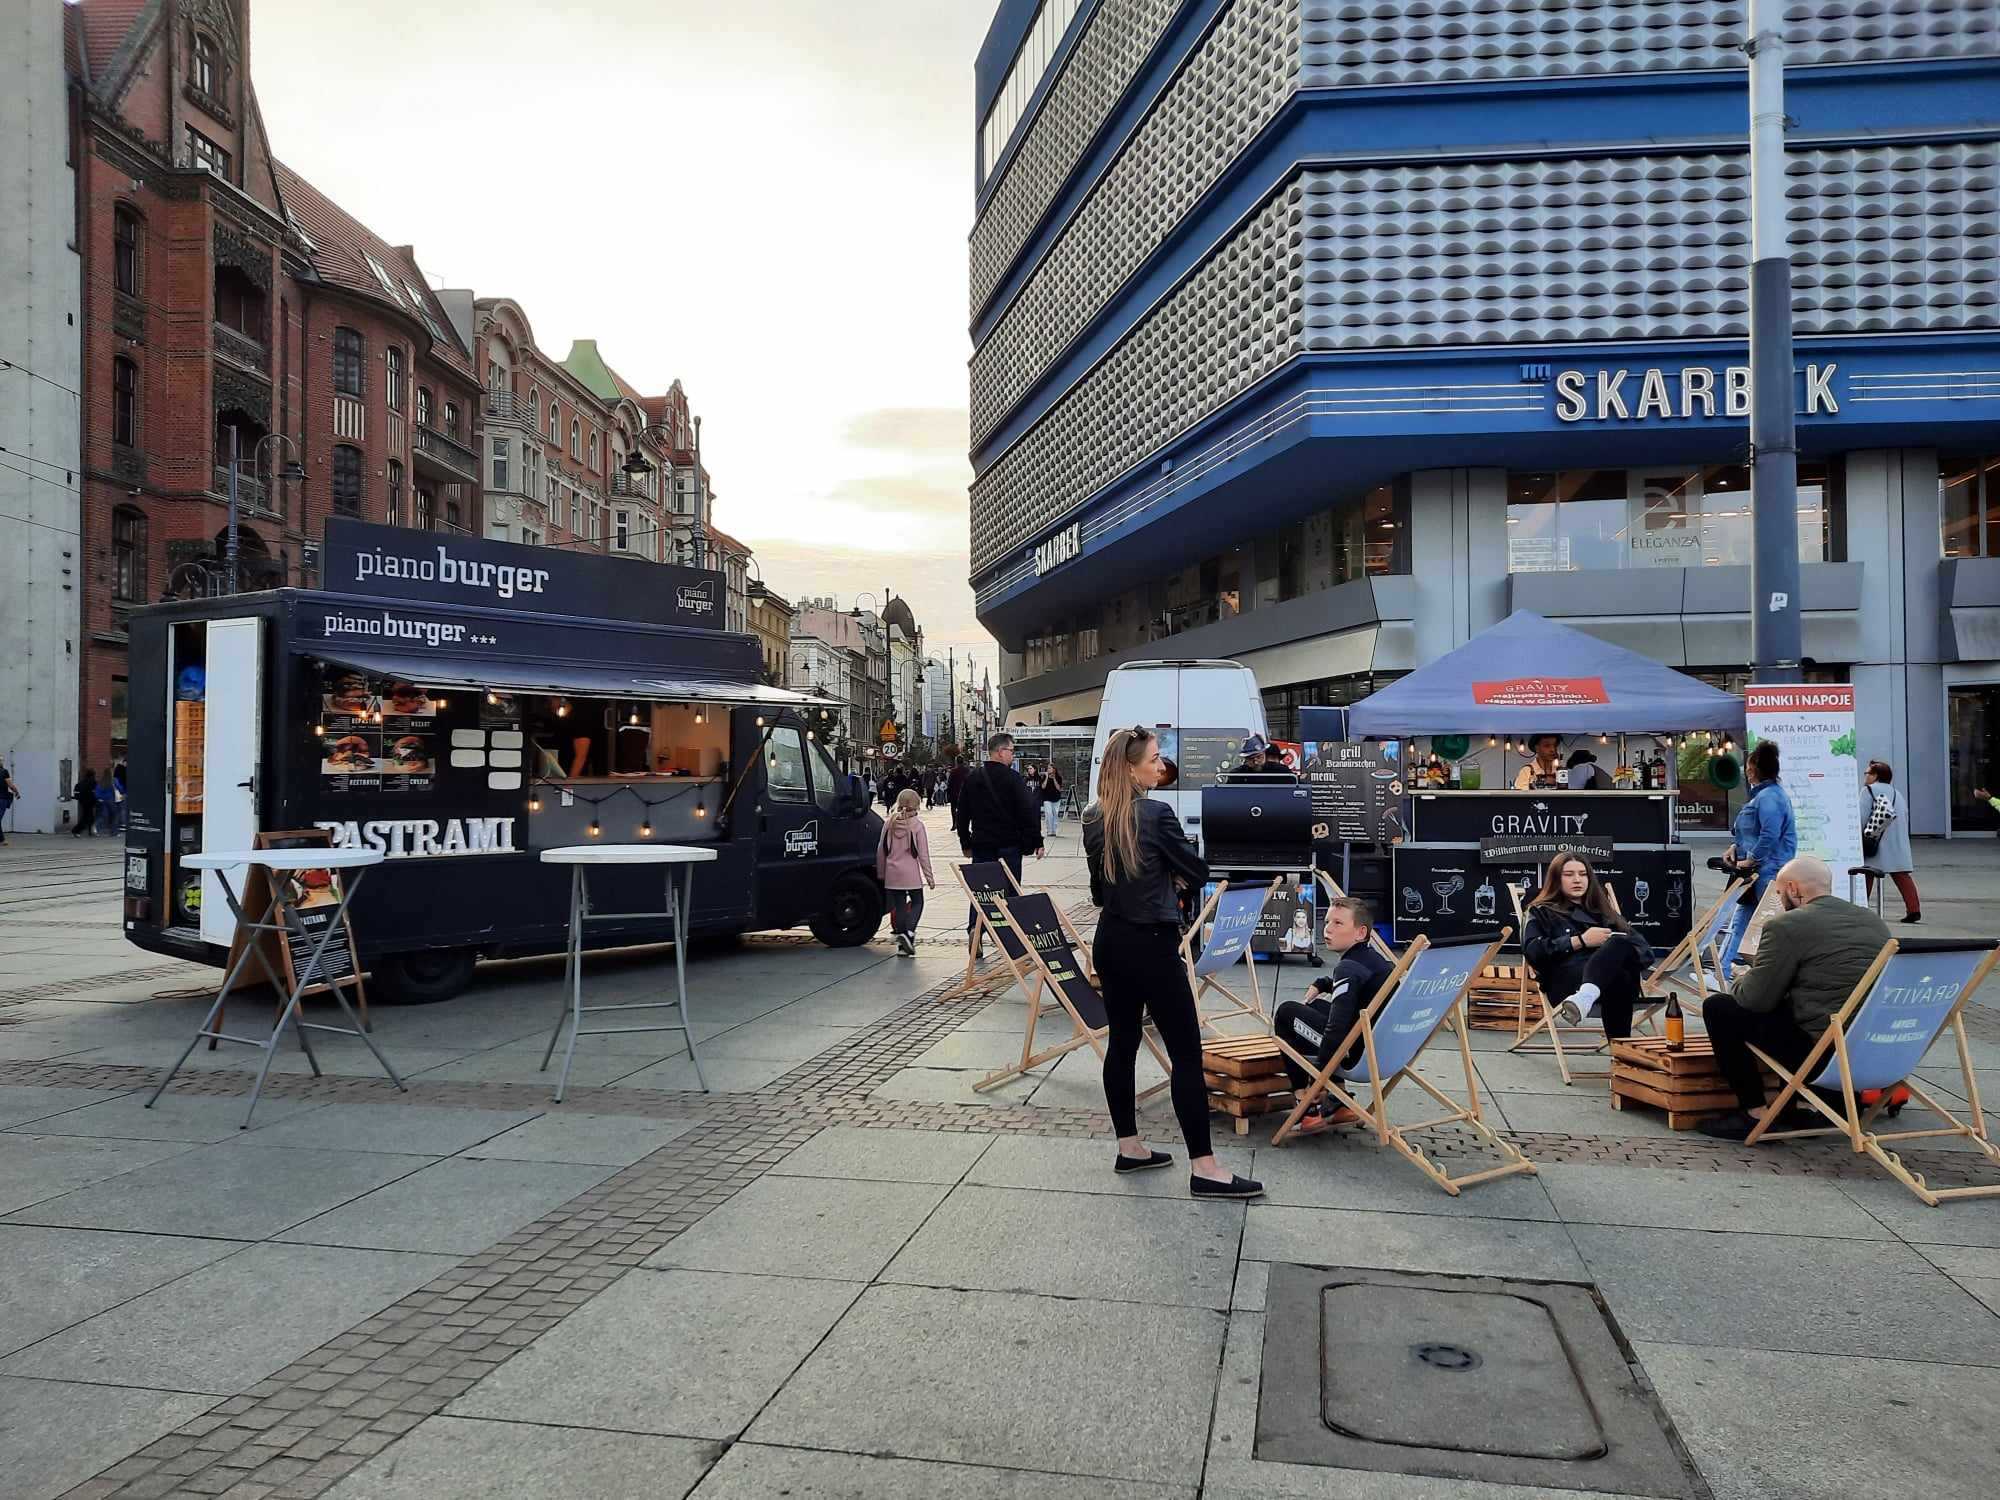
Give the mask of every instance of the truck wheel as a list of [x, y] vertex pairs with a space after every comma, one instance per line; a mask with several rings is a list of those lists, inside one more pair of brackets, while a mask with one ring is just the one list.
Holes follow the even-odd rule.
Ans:
[[875, 937], [885, 912], [885, 899], [879, 886], [867, 875], [851, 874], [836, 883], [826, 910], [810, 920], [809, 927], [814, 936], [826, 946], [838, 948], [861, 946]]
[[370, 997], [389, 1005], [419, 1005], [446, 1001], [462, 993], [472, 981], [477, 955], [467, 948], [413, 953], [381, 960], [370, 973]]

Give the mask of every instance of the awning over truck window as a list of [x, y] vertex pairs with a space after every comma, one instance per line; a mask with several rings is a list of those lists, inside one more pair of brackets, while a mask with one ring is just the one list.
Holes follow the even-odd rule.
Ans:
[[419, 656], [360, 650], [318, 642], [298, 642], [292, 648], [299, 654], [380, 677], [392, 677], [426, 688], [466, 688], [517, 693], [563, 694], [635, 701], [694, 702], [747, 707], [819, 706], [833, 701], [755, 682], [703, 676], [652, 675], [643, 668], [575, 663], [553, 663], [462, 657], [429, 651]]

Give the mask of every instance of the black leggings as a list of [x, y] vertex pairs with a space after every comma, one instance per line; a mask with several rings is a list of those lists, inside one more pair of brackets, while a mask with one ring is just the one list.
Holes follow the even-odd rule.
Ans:
[[1566, 1000], [1585, 982], [1597, 984], [1600, 992], [1599, 1011], [1606, 1037], [1622, 1039], [1630, 1036], [1634, 1009], [1641, 999], [1641, 983], [1647, 964], [1638, 946], [1624, 933], [1615, 933], [1598, 948], [1571, 956], [1540, 982], [1552, 1005]]
[[926, 902], [923, 888], [904, 889], [891, 889], [887, 890], [892, 932], [915, 934]]
[[1100, 919], [1092, 950], [1110, 1027], [1103, 1073], [1106, 1100], [1116, 1134], [1122, 1138], [1136, 1135], [1135, 1067], [1149, 1013], [1167, 1052], [1171, 1069], [1171, 1100], [1190, 1158], [1211, 1155], [1208, 1103], [1202, 1074], [1199, 1018], [1179, 950], [1180, 932], [1175, 923], [1131, 924], [1109, 914]]

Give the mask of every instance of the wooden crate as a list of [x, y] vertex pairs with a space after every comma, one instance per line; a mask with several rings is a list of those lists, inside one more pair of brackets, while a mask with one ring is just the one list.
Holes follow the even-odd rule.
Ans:
[[[1715, 1065], [1712, 1045], [1705, 1036], [1690, 1036], [1681, 1052], [1668, 1051], [1664, 1038], [1633, 1038], [1613, 1040], [1610, 1086], [1613, 1109], [1623, 1109], [1629, 1101], [1665, 1111], [1670, 1130], [1691, 1130], [1704, 1119], [1737, 1108], [1737, 1100]], [[1776, 1079], [1765, 1071], [1766, 1087], [1775, 1087]]]
[[[1475, 977], [1467, 991], [1467, 1009], [1469, 1022], [1474, 1029], [1495, 1030], [1512, 1030], [1516, 1028], [1520, 1011], [1520, 987], [1523, 965], [1519, 960], [1489, 965]], [[1527, 980], [1529, 991], [1529, 1014], [1531, 1023], [1539, 1014], [1535, 982], [1530, 974]]]
[[1203, 1044], [1203, 1067], [1205, 1072], [1238, 1079], [1282, 1075], [1284, 1071], [1283, 1059], [1278, 1040], [1265, 1034], [1207, 1040]]
[[1277, 1093], [1288, 1093], [1293, 1090], [1289, 1076], [1281, 1072], [1252, 1078], [1238, 1078], [1205, 1071], [1204, 1078], [1211, 1095], [1224, 1095], [1234, 1098], [1254, 1098]]
[[1243, 1097], [1213, 1092], [1208, 1095], [1211, 1112], [1224, 1114], [1233, 1117], [1235, 1135], [1248, 1135], [1250, 1118], [1274, 1113], [1283, 1114], [1291, 1109], [1295, 1101], [1290, 1088], [1285, 1090], [1252, 1097]]

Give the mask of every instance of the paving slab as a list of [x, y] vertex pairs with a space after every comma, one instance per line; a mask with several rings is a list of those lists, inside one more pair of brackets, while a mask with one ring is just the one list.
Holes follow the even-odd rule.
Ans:
[[[1108, 1132], [1104, 1139], [1054, 1138], [1019, 1135], [1001, 1136], [980, 1158], [967, 1175], [967, 1182], [983, 1186], [1119, 1196], [1190, 1199], [1185, 1153], [1179, 1143], [1155, 1143], [1155, 1149], [1169, 1149], [1176, 1159], [1174, 1167], [1121, 1175], [1113, 1169], [1118, 1147]], [[1216, 1153], [1223, 1166], [1246, 1176], [1253, 1175], [1252, 1152], [1245, 1146], [1219, 1145]]]
[[[983, 1073], [1017, 1063], [1021, 1055], [1024, 1010], [1017, 1007], [1016, 1024], [1011, 1030], [984, 1030], [962, 1029], [949, 1033], [913, 1060], [913, 1065], [927, 1068], [968, 1069]], [[1036, 1043], [1041, 1047], [1052, 1045], [1073, 1031], [1065, 1019], [1059, 1028], [1052, 1019], [1045, 1019], [1038, 1030]]]
[[[552, 1100], [561, 1065], [560, 1049], [545, 1072], [540, 1070], [547, 1034], [482, 1051], [422, 1072], [424, 1081], [527, 1083], [547, 1088]], [[588, 1038], [579, 1042], [570, 1073], [570, 1090], [607, 1085], [643, 1070], [657, 1059], [666, 1057], [673, 1046], [664, 1040], [658, 1048], [641, 1055], [593, 1049]]]
[[1585, 1268], [1562, 1225], [1521, 1220], [1285, 1207], [1251, 1204], [1241, 1254], [1244, 1259], [1466, 1275], [1508, 1276], [1555, 1280], [1586, 1280]]
[[[1980, 1199], [1949, 1201], [1934, 1207], [1925, 1204], [1901, 1184], [1884, 1173], [1877, 1177], [1840, 1182], [1840, 1191], [1896, 1235], [1914, 1244], [2000, 1248], [2000, 1202]], [[2000, 1167], [1995, 1167], [1990, 1180], [2000, 1183]]]
[[1561, 1218], [1566, 1222], [1676, 1229], [1798, 1235], [1844, 1239], [1890, 1239], [1892, 1234], [1829, 1181], [1722, 1172], [1678, 1171], [1638, 1167], [1555, 1164], [1543, 1168], [1539, 1175]]
[[0, 1489], [11, 1500], [51, 1500], [160, 1437], [199, 1417], [222, 1398], [212, 1396], [0, 1376]]
[[[759, 1058], [716, 1056], [703, 1052], [700, 1079], [684, 1051], [618, 1079], [620, 1089], [699, 1090], [705, 1080], [708, 1090], [720, 1093], [758, 1092], [798, 1066], [803, 1059]], [[578, 1045], [581, 1057], [589, 1038]]]
[[12, 1212], [87, 1185], [133, 1170], [195, 1148], [191, 1142], [146, 1142], [51, 1135], [0, 1133], [0, 1213]]
[[9, 1216], [11, 1222], [261, 1240], [422, 1167], [427, 1159], [418, 1157], [257, 1147], [235, 1140], [188, 1151], [135, 1173], [104, 1181], [40, 1203]]
[[974, 1086], [991, 1070], [906, 1067], [895, 1073], [871, 1091], [871, 1097], [880, 1099], [986, 1107], [1015, 1105], [1027, 1102], [1043, 1080], [1039, 1073], [1012, 1078], [988, 1090], [977, 1091]]
[[[9, 1085], [0, 1085], [0, 1127], [11, 1129], [117, 1098], [119, 1094], [100, 1090]], [[42, 1133], [69, 1133], [44, 1126]]]
[[772, 1275], [867, 1281], [875, 1277], [946, 1196], [946, 1186], [930, 1183], [870, 1182], [815, 1178], [767, 1176], [754, 1181], [654, 1254], [645, 1265]]
[[573, 1112], [565, 1105], [461, 1151], [466, 1157], [534, 1161], [594, 1163], [617, 1167], [630, 1166], [694, 1127], [693, 1121], [664, 1120], [625, 1115], [603, 1115]]
[[[1400, 1155], [1377, 1144], [1373, 1136], [1354, 1128], [1292, 1139], [1282, 1147], [1258, 1146], [1251, 1174], [1266, 1184], [1266, 1203], [1282, 1206], [1357, 1209], [1502, 1219], [1554, 1221], [1558, 1215], [1537, 1175], [1522, 1173], [1465, 1188], [1457, 1197], [1445, 1193]], [[1456, 1159], [1446, 1165], [1460, 1174], [1475, 1168]], [[1502, 1158], [1490, 1151], [1481, 1165], [1497, 1165]]]
[[[1644, 1342], [1634, 1344], [1637, 1354], [1718, 1500], [1765, 1500], [1778, 1496], [1820, 1497], [1855, 1493], [1862, 1473], [1883, 1476], [1882, 1488], [1928, 1500], [1992, 1500], [2000, 1464], [1992, 1414], [2000, 1408], [2000, 1371], [1850, 1355], [1834, 1357]], [[1931, 1351], [1903, 1345], [1912, 1354]]]
[[477, 1253], [611, 1176], [617, 1168], [594, 1164], [519, 1161], [462, 1157], [422, 1165], [420, 1170], [288, 1230], [279, 1237], [288, 1242], [467, 1255]]
[[1243, 1205], [959, 1186], [881, 1273], [884, 1282], [1227, 1309], [1243, 1221]]
[[1199, 1471], [1223, 1331], [1223, 1315], [1204, 1309], [882, 1285], [870, 1288], [749, 1428], [751, 1442], [1004, 1467], [1028, 1461], [1053, 1472], [1178, 1484]]
[[764, 1019], [732, 1027], [709, 1037], [697, 1031], [697, 1042], [705, 1063], [710, 1057], [767, 1059], [799, 1063], [855, 1038], [858, 1028]]
[[718, 1439], [735, 1438], [847, 1310], [861, 1288], [848, 1282], [694, 1272], [634, 1270], [588, 1302], [453, 1404], [448, 1414]]
[[[78, 1106], [55, 1118], [39, 1120], [34, 1133], [202, 1143], [231, 1140], [248, 1133], [243, 1128], [250, 1098], [180, 1094], [170, 1090], [150, 1109], [146, 1105], [152, 1087], [111, 1097], [101, 1092], [61, 1090], [56, 1092], [79, 1095]], [[260, 1098], [250, 1124], [259, 1127], [325, 1107], [321, 1100]]]
[[[1538, 1094], [1584, 1099], [1593, 1107], [1610, 1108], [1607, 1078], [1579, 1078], [1569, 1086], [1564, 1084], [1554, 1056], [1498, 1051], [1476, 1052], [1475, 1065], [1480, 1081], [1482, 1097], [1491, 1094]], [[1600, 1072], [1608, 1066], [1608, 1056], [1572, 1049], [1565, 1042], [1566, 1054], [1573, 1071]], [[1462, 1091], [1462, 1067], [1457, 1084]]]
[[244, 1248], [236, 1241], [23, 1226], [0, 1226], [0, 1260], [9, 1270], [0, 1283], [0, 1355], [10, 1354], [62, 1329]]
[[386, 1103], [380, 1104], [331, 1104], [304, 1115], [256, 1128], [248, 1139], [261, 1146], [279, 1146], [439, 1157], [466, 1149], [536, 1117], [537, 1112], [436, 1108]]
[[1612, 1110], [1606, 1091], [1582, 1092], [1589, 1085], [1581, 1084], [1564, 1094], [1498, 1093], [1483, 1097], [1481, 1103], [1500, 1115], [1507, 1129], [1518, 1132], [1550, 1133], [1623, 1139], [1661, 1139], [1685, 1141], [1685, 1133], [1670, 1131], [1664, 1112], [1643, 1108]]
[[1971, 1316], [1974, 1310], [1963, 1290], [1911, 1248], [1896, 1243], [1577, 1225], [1570, 1231], [1603, 1295], [1628, 1336], [1638, 1340], [1861, 1357], [1889, 1350], [1917, 1352], [1939, 1362], [2000, 1366], [2000, 1338], [1987, 1320]]
[[769, 1500], [780, 1495], [789, 1500], [1193, 1500], [1193, 1489], [1009, 1469], [792, 1449], [738, 1442], [693, 1492], [689, 1500]]
[[715, 1461], [723, 1447], [715, 1442], [534, 1424], [433, 1416], [351, 1473], [327, 1493], [326, 1500], [681, 1500]]
[[241, 1391], [435, 1277], [455, 1262], [445, 1257], [264, 1243], [245, 1249], [78, 1324], [0, 1362], [0, 1373], [229, 1395]]
[[834, 1126], [824, 1130], [771, 1168], [772, 1175], [851, 1179], [855, 1180], [952, 1184], [958, 1182], [992, 1143], [993, 1135], [979, 1132], [938, 1132]]
[[1958, 1284], [1995, 1314], [2000, 1316], [2000, 1278], [1979, 1278], [1955, 1277]]
[[2000, 1248], [1918, 1244], [1914, 1247], [1933, 1264], [1958, 1279], [2000, 1279]]

